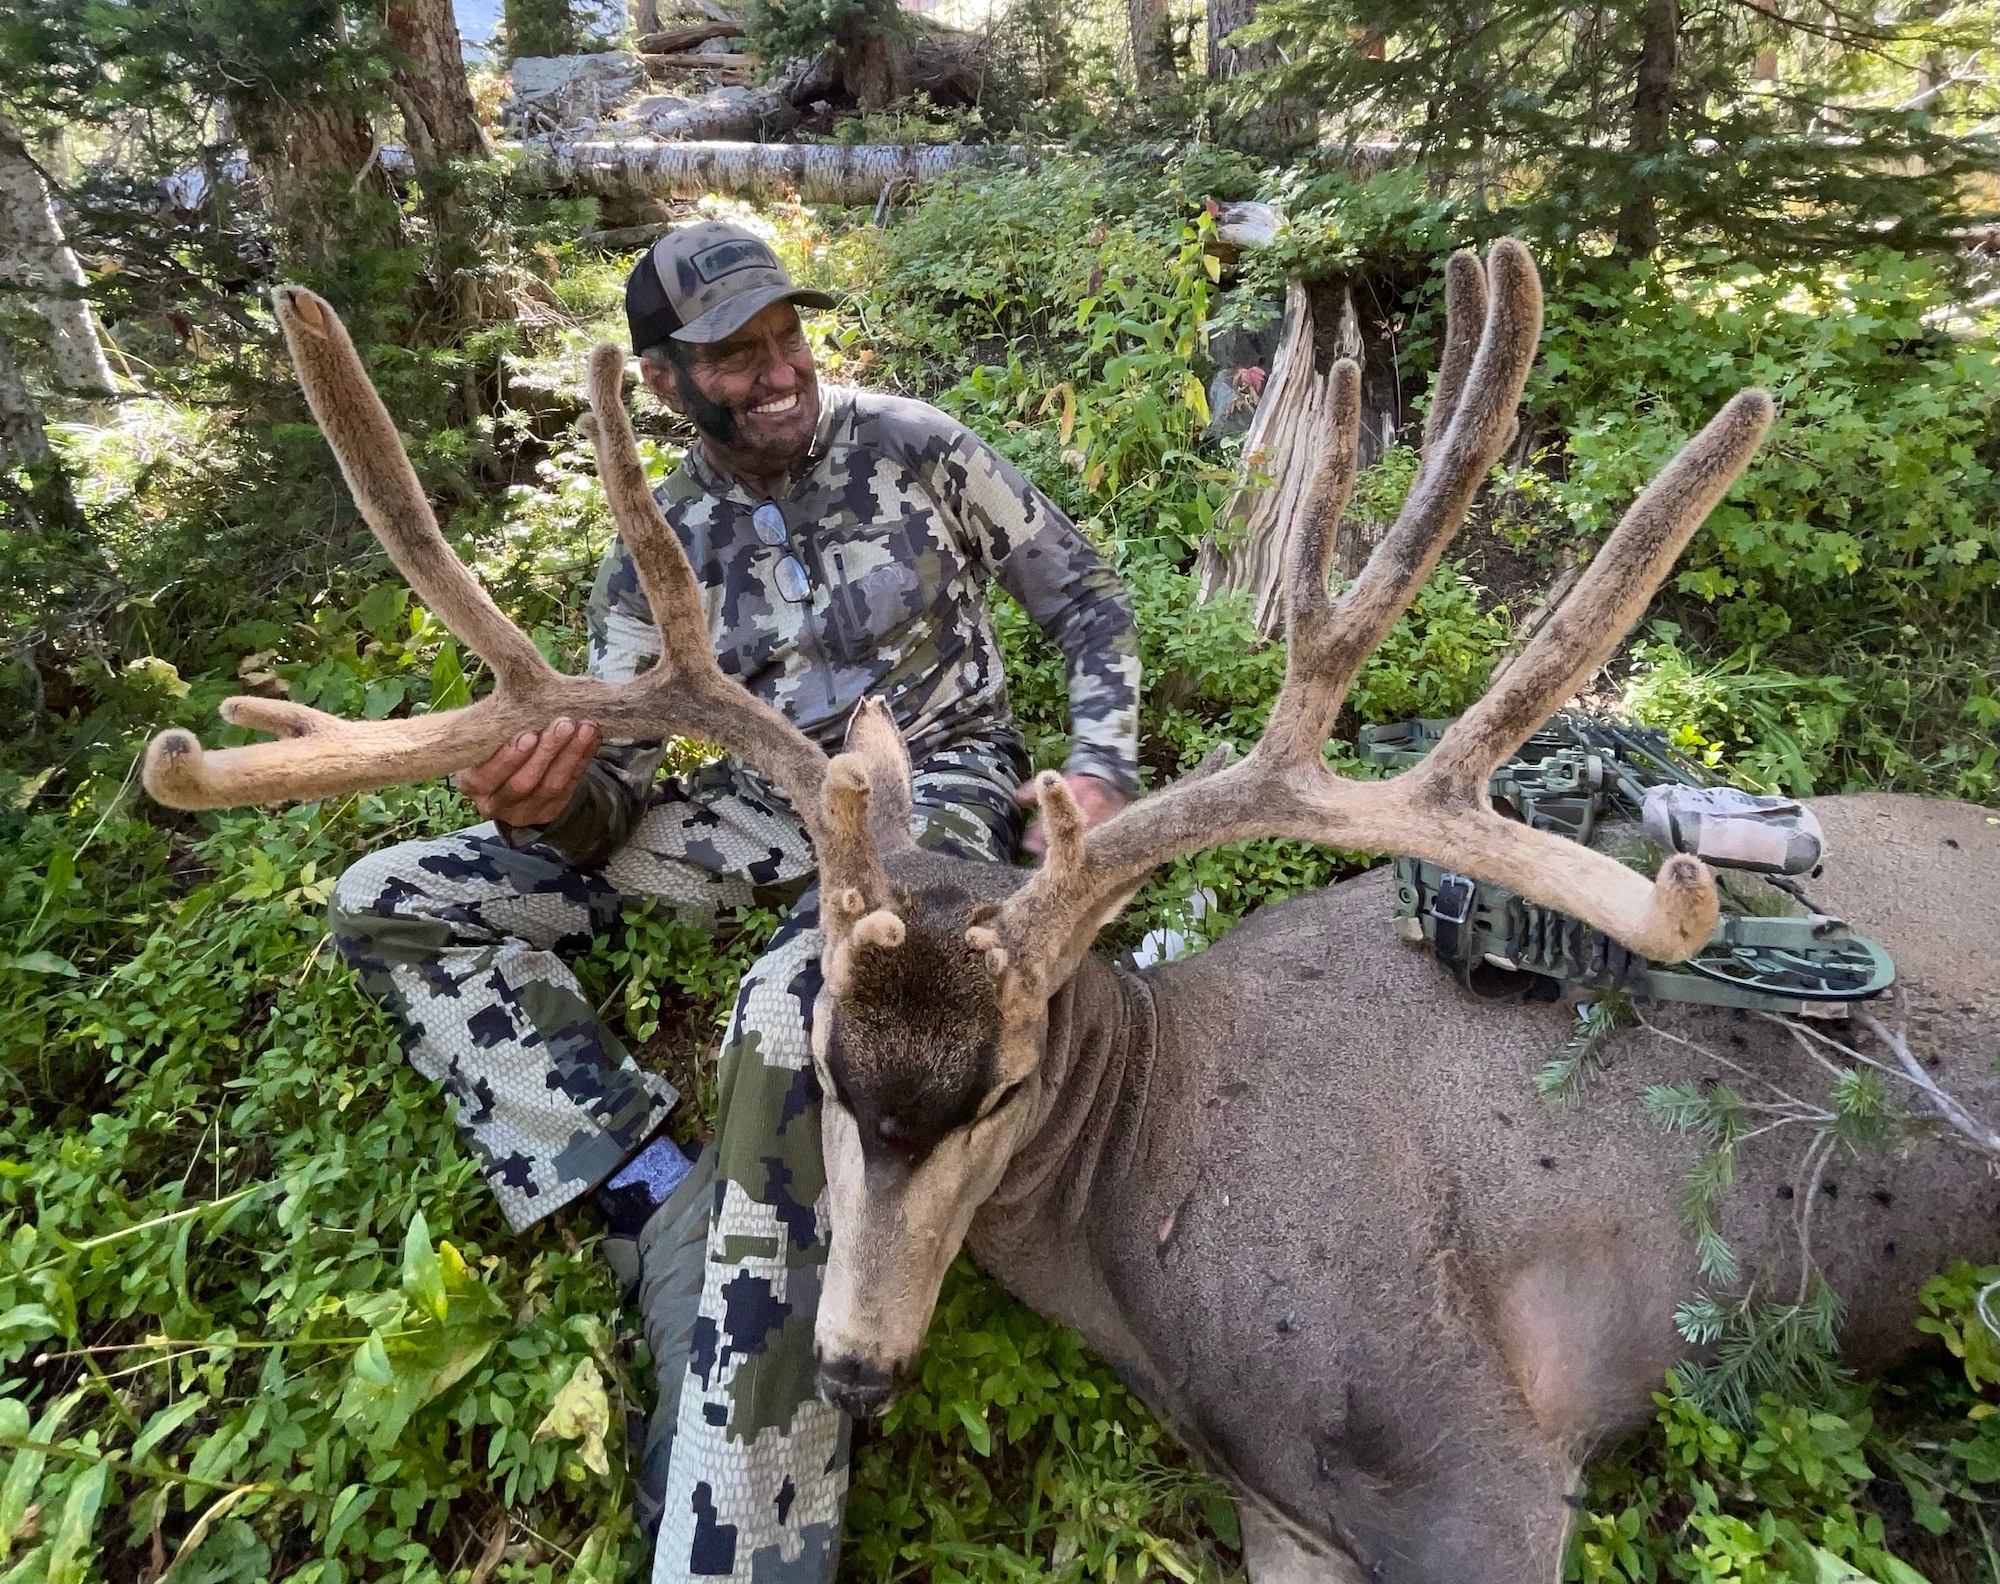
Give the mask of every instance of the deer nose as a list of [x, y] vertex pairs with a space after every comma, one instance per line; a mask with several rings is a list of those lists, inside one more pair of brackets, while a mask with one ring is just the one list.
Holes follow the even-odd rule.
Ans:
[[883, 1413], [896, 1393], [898, 1386], [897, 1374], [857, 1357], [840, 1356], [821, 1360], [818, 1375], [821, 1394], [843, 1412], [857, 1419], [871, 1419]]

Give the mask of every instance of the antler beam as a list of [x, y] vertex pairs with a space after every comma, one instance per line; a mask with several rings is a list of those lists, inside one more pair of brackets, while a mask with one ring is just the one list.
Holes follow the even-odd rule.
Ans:
[[1414, 770], [1387, 782], [1349, 782], [1326, 769], [1322, 752], [1352, 679], [1429, 576], [1510, 437], [1541, 327], [1540, 283], [1525, 248], [1508, 240], [1495, 244], [1484, 272], [1472, 254], [1455, 255], [1447, 270], [1448, 334], [1418, 477], [1404, 509], [1352, 587], [1336, 601], [1326, 587], [1335, 532], [1354, 480], [1360, 373], [1345, 360], [1333, 370], [1332, 439], [1287, 563], [1289, 652], [1286, 678], [1261, 742], [1241, 764], [1184, 777], [1087, 833], [1060, 776], [1044, 775], [1037, 784], [1051, 839], [1049, 862], [1005, 907], [996, 926], [1013, 972], [1058, 985], [1101, 925], [1159, 863], [1215, 845], [1262, 837], [1290, 837], [1364, 850], [1401, 852], [1492, 881], [1578, 917], [1656, 961], [1682, 960], [1708, 940], [1718, 915], [1712, 876], [1692, 857], [1670, 856], [1652, 882], [1607, 856], [1500, 817], [1486, 798], [1490, 773], [1612, 653], [1694, 533], [1752, 457], [1774, 415], [1770, 397], [1755, 389], [1736, 395], [1636, 501], [1565, 602], [1500, 681]]

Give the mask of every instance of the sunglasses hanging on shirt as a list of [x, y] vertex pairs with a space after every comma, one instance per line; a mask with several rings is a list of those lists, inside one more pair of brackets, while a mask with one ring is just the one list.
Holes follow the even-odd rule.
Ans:
[[812, 591], [810, 579], [803, 565], [795, 554], [789, 553], [790, 536], [783, 514], [774, 501], [767, 500], [755, 508], [752, 514], [752, 524], [760, 543], [771, 548], [780, 548], [789, 551], [777, 563], [776, 580], [780, 595], [789, 603], [802, 603], [810, 598]]

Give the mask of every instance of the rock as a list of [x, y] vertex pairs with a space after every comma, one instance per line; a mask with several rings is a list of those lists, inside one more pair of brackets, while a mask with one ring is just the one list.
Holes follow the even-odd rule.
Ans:
[[750, 53], [751, 46], [748, 40], [740, 37], [730, 37], [725, 36], [711, 38], [697, 45], [693, 52], [698, 54], [719, 55]]
[[517, 58], [510, 69], [513, 93], [502, 109], [502, 117], [528, 132], [571, 129], [586, 120], [602, 121], [642, 89], [647, 79], [637, 56], [622, 50], [592, 54]]

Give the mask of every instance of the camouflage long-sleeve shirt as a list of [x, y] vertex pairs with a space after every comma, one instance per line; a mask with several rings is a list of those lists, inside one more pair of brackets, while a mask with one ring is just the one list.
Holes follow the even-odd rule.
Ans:
[[[985, 590], [991, 578], [1018, 599], [1066, 657], [1072, 730], [1067, 772], [1093, 774], [1135, 794], [1139, 668], [1134, 623], [1121, 584], [1063, 513], [969, 430], [925, 403], [822, 386], [823, 412], [811, 454], [778, 504], [789, 532], [789, 547], [762, 544], [751, 520], [761, 498], [712, 468], [697, 446], [656, 493], [702, 585], [711, 640], [721, 668], [831, 752], [838, 750], [853, 707], [868, 694], [887, 700], [916, 760], [972, 740], [1019, 748]], [[539, 836], [579, 864], [599, 861], [621, 843], [642, 807], [660, 762], [659, 744], [605, 744], [568, 809]], [[628, 553], [615, 542], [601, 565], [589, 606], [590, 674], [614, 682], [629, 680], [658, 660], [659, 642]], [[789, 554], [805, 568], [809, 585], [802, 598], [779, 568]]]

